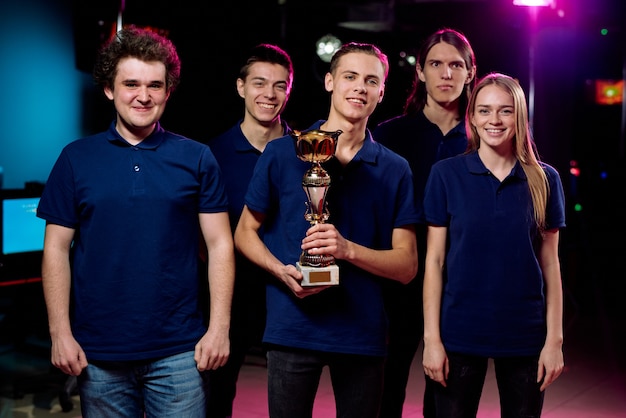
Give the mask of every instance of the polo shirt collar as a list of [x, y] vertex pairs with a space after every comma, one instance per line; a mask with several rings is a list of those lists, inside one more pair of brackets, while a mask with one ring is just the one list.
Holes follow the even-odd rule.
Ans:
[[[165, 130], [161, 127], [160, 122], [157, 122], [154, 130], [151, 134], [138, 144], [134, 147], [144, 149], [155, 149], [166, 139]], [[116, 119], [110, 125], [108, 131], [107, 138], [110, 142], [117, 141], [125, 144], [129, 144], [119, 133], [116, 129]]]
[[[476, 150], [468, 154], [466, 159], [469, 172], [473, 174], [488, 174], [490, 170], [488, 170], [480, 159]], [[526, 180], [526, 175], [518, 159], [512, 171], [512, 175], [522, 180]]]
[[[444, 134], [444, 139], [448, 139], [450, 137], [459, 135], [464, 136], [466, 135], [465, 124], [464, 120], [462, 118], [445, 136]], [[434, 128], [440, 131], [440, 128], [434, 123], [429, 120], [424, 113], [422, 109], [416, 116], [421, 123], [429, 125]]]
[[370, 130], [366, 128], [366, 135], [365, 139], [361, 148], [357, 153], [354, 159], [360, 160], [366, 163], [373, 164], [375, 163], [378, 155], [379, 148], [375, 146], [375, 142], [372, 137]]
[[460, 120], [454, 128], [450, 130], [446, 136], [446, 137], [451, 135], [452, 134], [465, 136], [466, 134], [465, 124], [463, 120]]
[[234, 135], [234, 143], [235, 151], [242, 153], [254, 151], [258, 152], [250, 143], [246, 138], [242, 131], [241, 126], [243, 119], [240, 119], [236, 125], [232, 128], [237, 132], [237, 135]]
[[[243, 123], [243, 117], [234, 125], [233, 130], [238, 135], [233, 135], [234, 139], [234, 143], [235, 151], [242, 153], [253, 151], [255, 152], [259, 152], [256, 148], [252, 146], [245, 136], [241, 128], [241, 124]], [[286, 121], [281, 119], [281, 125], [283, 129], [283, 136], [287, 136], [292, 132], [291, 128], [287, 125]]]

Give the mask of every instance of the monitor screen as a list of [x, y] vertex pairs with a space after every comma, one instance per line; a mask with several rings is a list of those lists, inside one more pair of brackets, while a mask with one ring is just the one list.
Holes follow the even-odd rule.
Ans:
[[42, 190], [38, 188], [30, 188], [26, 189], [0, 189], [0, 281], [33, 277], [38, 277], [40, 273], [41, 258], [43, 253], [43, 249], [45, 226], [45, 220], [37, 217], [36, 212]]
[[43, 251], [43, 244], [45, 225], [45, 221], [36, 216], [36, 211], [40, 197], [23, 197], [21, 198], [7, 198], [2, 200], [2, 250], [3, 254], [13, 254], [26, 252], [39, 251]]

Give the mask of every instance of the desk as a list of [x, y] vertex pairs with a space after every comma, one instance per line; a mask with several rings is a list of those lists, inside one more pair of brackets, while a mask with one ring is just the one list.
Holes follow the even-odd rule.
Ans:
[[0, 287], [19, 285], [33, 283], [40, 282], [42, 281], [41, 277], [32, 277], [34, 278], [29, 278], [17, 279], [5, 281], [0, 281]]

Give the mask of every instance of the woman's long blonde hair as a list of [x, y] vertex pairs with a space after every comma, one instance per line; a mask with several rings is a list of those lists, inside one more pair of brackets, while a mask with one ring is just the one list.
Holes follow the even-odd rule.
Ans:
[[488, 74], [479, 80], [472, 92], [468, 105], [465, 123], [468, 136], [468, 152], [477, 150], [480, 146], [480, 139], [477, 129], [471, 122], [471, 118], [475, 111], [476, 96], [485, 86], [494, 85], [506, 91], [512, 96], [514, 103], [514, 113], [516, 120], [513, 147], [516, 158], [520, 163], [527, 177], [529, 190], [532, 198], [534, 218], [540, 231], [544, 231], [546, 227], [546, 209], [549, 192], [549, 187], [546, 174], [540, 163], [540, 159], [530, 129], [525, 94], [518, 81], [507, 75], [493, 72]]

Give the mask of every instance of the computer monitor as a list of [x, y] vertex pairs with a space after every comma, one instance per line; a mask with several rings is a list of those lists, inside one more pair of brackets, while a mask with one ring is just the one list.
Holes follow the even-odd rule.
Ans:
[[41, 196], [42, 188], [28, 188], [24, 189], [0, 189], [0, 281], [8, 281], [40, 276], [43, 247], [45, 224], [44, 220], [36, 216], [36, 210]]

